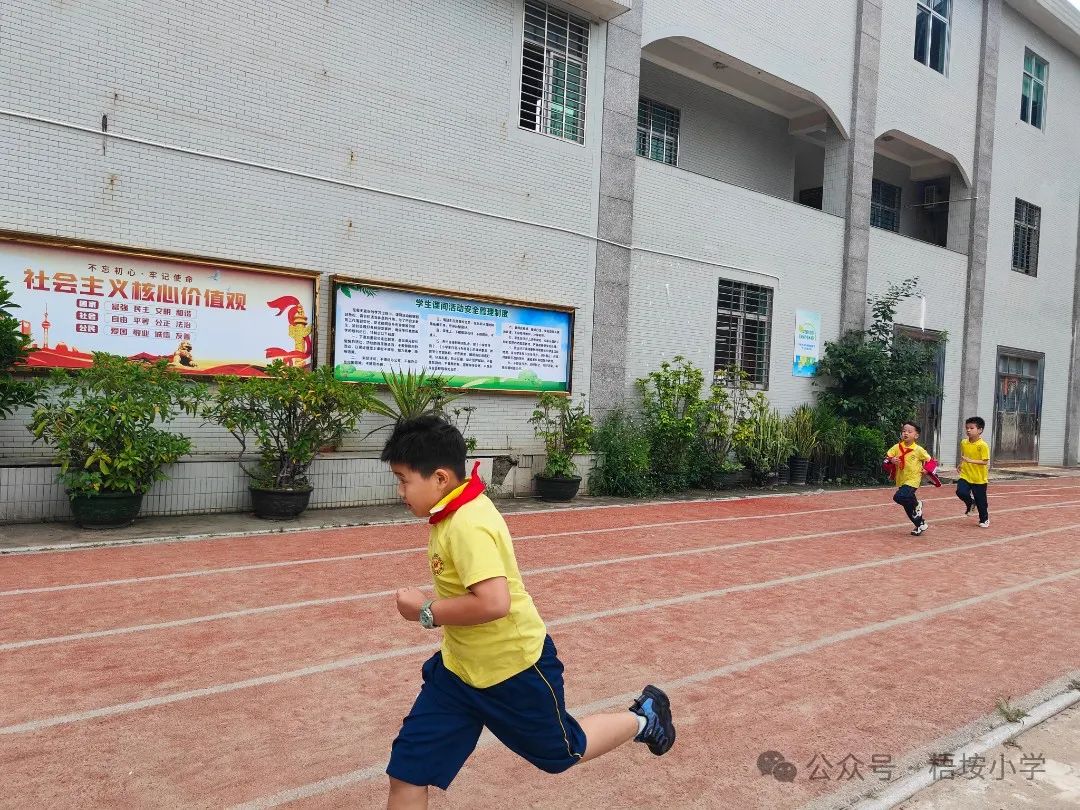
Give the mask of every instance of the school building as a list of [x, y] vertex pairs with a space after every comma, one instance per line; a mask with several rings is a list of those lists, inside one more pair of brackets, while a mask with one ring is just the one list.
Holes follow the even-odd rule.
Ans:
[[[461, 0], [189, 3], [172, 0], [104, 0], [91, 4], [7, 0], [0, 35], [0, 225], [6, 243], [167, 257], [310, 272], [316, 280], [310, 343], [315, 363], [335, 362], [335, 278], [485, 301], [515, 302], [573, 312], [566, 376], [598, 414], [634, 397], [633, 381], [679, 353], [706, 370], [737, 363], [783, 412], [813, 397], [813, 379], [795, 374], [796, 327], [808, 322], [816, 345], [869, 323], [866, 298], [915, 276], [922, 296], [905, 302], [897, 319], [908, 336], [941, 342], [936, 367], [945, 395], [926, 406], [924, 439], [949, 463], [965, 415], [984, 415], [997, 462], [1077, 463], [1080, 452], [1080, 250], [1080, 8], [1067, 0], [836, 0], [762, 4], [743, 0]], [[189, 419], [175, 424], [197, 447], [146, 500], [145, 514], [245, 509], [247, 492], [227, 433]], [[44, 447], [33, 443], [22, 412], [0, 423], [0, 521], [65, 518], [68, 508]], [[315, 506], [386, 502], [396, 497], [366, 427], [314, 466]], [[528, 424], [533, 397], [484, 390], [468, 395], [479, 456], [529, 456], [540, 449]], [[27, 311], [28, 330], [41, 331], [42, 315]], [[21, 271], [8, 281], [24, 290]]]

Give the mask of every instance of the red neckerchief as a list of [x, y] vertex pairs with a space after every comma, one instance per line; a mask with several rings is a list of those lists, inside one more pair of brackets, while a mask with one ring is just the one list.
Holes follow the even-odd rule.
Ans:
[[898, 457], [899, 461], [898, 465], [889, 464], [887, 472], [890, 478], [895, 481], [899, 470], [904, 468], [906, 455], [912, 452], [913, 446], [910, 448], [905, 447], [903, 443], [901, 442], [897, 444], [898, 450]]
[[429, 523], [433, 525], [438, 523], [469, 502], [474, 500], [485, 491], [485, 485], [478, 475], [479, 460], [474, 465], [471, 475], [462, 492], [437, 512], [430, 515]]

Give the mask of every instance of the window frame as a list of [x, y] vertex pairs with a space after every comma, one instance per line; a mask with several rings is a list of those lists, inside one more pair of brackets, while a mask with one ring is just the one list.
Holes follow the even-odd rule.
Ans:
[[[644, 96], [639, 96], [637, 129], [636, 134], [636, 154], [641, 157], [674, 167], [678, 167], [681, 126], [681, 113], [679, 109]], [[657, 135], [653, 125], [657, 111], [667, 114], [669, 123], [662, 135]], [[652, 138], [660, 138], [665, 145], [663, 160], [652, 157]], [[643, 134], [646, 140], [644, 153], [642, 149], [642, 138]], [[647, 119], [643, 127], [643, 112], [647, 113]], [[672, 120], [674, 135], [669, 133]], [[668, 160], [669, 152], [672, 158]]]
[[[746, 373], [748, 386], [757, 390], [769, 390], [771, 363], [771, 341], [774, 312], [775, 290], [771, 287], [719, 277], [717, 289], [716, 322], [714, 349], [714, 374], [719, 375], [734, 367]], [[748, 321], [764, 325], [764, 345], [761, 351], [755, 353], [757, 373], [753, 375], [747, 370], [746, 355], [746, 325]], [[764, 294], [766, 313], [748, 311], [747, 304], [748, 291], [758, 295]], [[734, 334], [734, 351], [721, 358], [721, 344], [722, 329], [724, 336]], [[721, 327], [721, 318], [734, 319], [734, 327]], [[725, 305], [725, 294], [728, 301], [733, 301], [736, 290], [738, 294], [738, 307]]]
[[[894, 185], [878, 178], [872, 178], [870, 225], [880, 229], [899, 234], [901, 223], [902, 201], [902, 187]], [[889, 206], [879, 199], [875, 200], [875, 193], [877, 189], [886, 187], [895, 190], [895, 207]], [[875, 223], [875, 210], [893, 212], [894, 216], [895, 228], [889, 227], [879, 223], [881, 219], [880, 213], [878, 217], [879, 222]]]
[[[1046, 120], [1048, 93], [1049, 63], [1029, 48], [1025, 48], [1022, 72], [1021, 105], [1020, 120], [1040, 130], [1044, 129]], [[1037, 124], [1031, 120], [1031, 110], [1034, 98], [1034, 89], [1037, 84], [1042, 90], [1042, 101], [1039, 120]], [[1032, 95], [1025, 95], [1024, 88], [1030, 79], [1032, 87]], [[1043, 78], [1038, 78], [1034, 69], [1040, 64], [1043, 68]], [[1028, 70], [1028, 61], [1029, 55], [1033, 61], [1031, 71]]]
[[[1014, 207], [1014, 222], [1011, 265], [1013, 271], [1032, 278], [1036, 278], [1038, 274], [1038, 264], [1039, 246], [1041, 235], [1041, 207], [1020, 198], [1015, 198]], [[1026, 250], [1026, 266], [1017, 264], [1018, 245], [1023, 239], [1023, 233], [1029, 234]], [[1034, 212], [1034, 224], [1028, 221], [1026, 217], [1021, 218], [1021, 206], [1026, 206], [1025, 213]]]
[[[524, 0], [520, 64], [520, 78], [518, 100], [518, 128], [576, 145], [584, 145], [586, 141], [590, 46], [593, 32], [591, 22], [556, 5], [540, 0]], [[543, 26], [543, 41], [529, 30], [538, 23]], [[564, 24], [553, 29], [552, 17], [565, 19]], [[577, 73], [576, 83], [572, 88], [569, 79], [575, 68]], [[567, 116], [567, 109], [577, 113], [576, 125], [570, 122], [574, 116]], [[557, 106], [561, 110], [558, 122], [553, 112]], [[561, 42], [561, 47], [552, 45], [554, 32], [556, 43]], [[556, 93], [560, 83], [562, 92]]]
[[[933, 7], [940, 0], [916, 0], [916, 19], [913, 58], [918, 62], [943, 76], [948, 76], [950, 63], [952, 26], [951, 17], [955, 0], [947, 0], [948, 4], [947, 14], [942, 14]], [[932, 55], [934, 19], [942, 21], [945, 27], [944, 50], [941, 70], [931, 64]], [[926, 62], [919, 58], [918, 54], [919, 44], [919, 37], [918, 24], [920, 11], [925, 11], [928, 16], [928, 23], [924, 36], [923, 46]]]

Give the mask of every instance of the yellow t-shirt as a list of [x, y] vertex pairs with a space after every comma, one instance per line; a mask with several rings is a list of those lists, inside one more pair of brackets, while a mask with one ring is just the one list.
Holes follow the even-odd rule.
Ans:
[[[510, 613], [501, 619], [474, 626], [443, 626], [442, 655], [445, 666], [472, 687], [485, 688], [497, 684], [530, 667], [539, 660], [546, 635], [546, 627], [522, 582], [509, 531], [502, 516], [488, 497], [481, 494], [430, 529], [428, 553], [436, 593], [439, 598], [451, 598], [465, 595], [471, 585], [495, 577], [506, 577], [511, 599]], [[462, 487], [447, 495], [436, 509], [460, 494]]]
[[[976, 460], [990, 461], [990, 449], [988, 443], [980, 437], [974, 443], [965, 438], [960, 442], [960, 450], [961, 456]], [[989, 464], [981, 465], [964, 462], [959, 465], [960, 477], [971, 484], [987, 484], [988, 480]]]
[[[904, 468], [896, 468], [896, 487], [907, 485], [917, 489], [922, 484], [923, 464], [932, 457], [923, 447], [914, 442], [908, 449], [907, 453], [904, 458]], [[886, 454], [890, 457], [900, 457], [900, 444], [896, 443]]]

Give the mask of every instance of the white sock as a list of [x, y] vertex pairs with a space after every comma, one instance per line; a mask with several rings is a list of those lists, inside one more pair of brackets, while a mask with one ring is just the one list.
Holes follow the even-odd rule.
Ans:
[[638, 730], [637, 734], [641, 734], [645, 728], [647, 721], [645, 717], [640, 715], [636, 715], [638, 723]]

